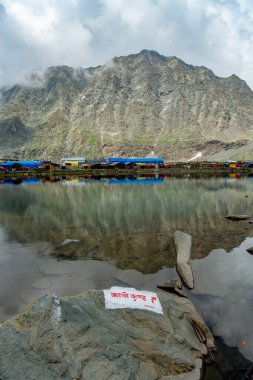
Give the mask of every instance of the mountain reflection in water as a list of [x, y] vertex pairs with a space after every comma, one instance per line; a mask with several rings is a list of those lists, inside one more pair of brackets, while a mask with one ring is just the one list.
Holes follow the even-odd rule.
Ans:
[[[109, 287], [116, 284], [133, 286], [140, 289], [154, 289], [157, 283], [176, 277], [175, 264], [176, 257], [173, 239], [174, 230], [179, 229], [192, 235], [192, 254], [196, 288], [189, 295], [213, 330], [214, 334], [222, 336], [227, 344], [237, 346], [249, 359], [253, 360], [253, 336], [251, 326], [253, 318], [253, 303], [251, 295], [253, 280], [251, 273], [253, 257], [246, 252], [246, 248], [253, 245], [253, 239], [245, 239], [253, 235], [253, 225], [246, 221], [235, 223], [224, 218], [228, 214], [253, 214], [253, 179], [209, 178], [166, 178], [162, 181], [149, 181], [148, 186], [141, 182], [131, 186], [131, 180], [122, 182], [122, 186], [114, 186], [114, 181], [107, 179], [96, 180], [72, 179], [72, 183], [66, 179], [55, 183], [43, 181], [25, 186], [0, 186], [0, 321], [16, 313], [21, 306], [46, 293], [73, 294], [89, 288], [99, 289]], [[58, 246], [66, 239], [77, 239], [81, 242], [63, 248]]]
[[[66, 186], [67, 181], [53, 183], [45, 182], [40, 185], [1, 187], [0, 202], [0, 222], [9, 237], [23, 244], [44, 241], [50, 244], [52, 254], [63, 259], [91, 259], [107, 261], [122, 269], [135, 269], [145, 273], [153, 273], [165, 266], [174, 266], [176, 258], [173, 237], [175, 230], [180, 229], [193, 236], [193, 258], [203, 258], [214, 248], [231, 249], [239, 244], [245, 236], [253, 236], [253, 225], [246, 221], [235, 224], [223, 217], [229, 213], [244, 213], [249, 210], [252, 201], [251, 190], [252, 180], [246, 179], [230, 182], [226, 179], [177, 179], [173, 178], [154, 185], [132, 185], [113, 186], [110, 179], [74, 182], [73, 178], [69, 183], [80, 183], [86, 186]], [[57, 249], [65, 239], [78, 239], [81, 243], [73, 248]]]

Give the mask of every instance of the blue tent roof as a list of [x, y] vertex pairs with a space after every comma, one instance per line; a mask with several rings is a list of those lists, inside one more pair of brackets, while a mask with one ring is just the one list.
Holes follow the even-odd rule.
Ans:
[[244, 165], [248, 166], [253, 165], [253, 162], [251, 161], [246, 161], [245, 160]]
[[115, 162], [126, 164], [133, 163], [137, 163], [156, 164], [164, 164], [164, 159], [162, 158], [126, 158], [114, 157], [110, 157], [106, 159], [108, 163], [117, 163]]
[[0, 162], [0, 166], [1, 166], [8, 169], [8, 168], [12, 168], [13, 165], [18, 164], [22, 166], [24, 168], [28, 168], [35, 169], [42, 165], [43, 161], [37, 160], [33, 160], [35, 161], [12, 161]]

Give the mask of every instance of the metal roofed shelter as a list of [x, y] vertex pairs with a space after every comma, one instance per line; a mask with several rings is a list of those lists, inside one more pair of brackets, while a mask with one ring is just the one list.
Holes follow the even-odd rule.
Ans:
[[86, 163], [90, 165], [90, 166], [100, 164], [107, 164], [107, 161], [103, 159], [90, 159], [92, 160], [87, 160]]
[[86, 163], [86, 158], [84, 157], [64, 157], [66, 158], [61, 158], [61, 165], [64, 166], [68, 165], [69, 166], [81, 166], [81, 165]]
[[110, 167], [107, 161], [103, 159], [99, 159], [95, 160], [87, 160], [88, 165], [89, 163], [90, 168], [95, 169], [110, 169]]
[[114, 157], [110, 157], [106, 159], [108, 163], [122, 163], [126, 165], [129, 164], [133, 163], [136, 164], [140, 163], [147, 164], [164, 164], [164, 159], [162, 158], [126, 158]]

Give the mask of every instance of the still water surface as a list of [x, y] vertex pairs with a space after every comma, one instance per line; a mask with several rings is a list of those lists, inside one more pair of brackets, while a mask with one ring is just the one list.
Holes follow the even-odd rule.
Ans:
[[[192, 235], [192, 262], [195, 279], [195, 289], [188, 294], [214, 333], [222, 337], [227, 345], [237, 347], [248, 359], [253, 360], [253, 295], [253, 257], [245, 250], [253, 245], [253, 225], [249, 221], [233, 222], [225, 219], [225, 215], [235, 213], [253, 215], [253, 178], [232, 179], [228, 178], [161, 178], [145, 180], [126, 180], [108, 179], [92, 180], [76, 179], [64, 180], [54, 183], [34, 179], [15, 185], [10, 181], [0, 184], [0, 322], [17, 313], [19, 309], [39, 296], [46, 294], [69, 295], [88, 289], [104, 289], [116, 284], [151, 290], [159, 283], [177, 277], [175, 269], [176, 255], [172, 237], [177, 228]], [[80, 243], [59, 247], [65, 239], [78, 239]]]

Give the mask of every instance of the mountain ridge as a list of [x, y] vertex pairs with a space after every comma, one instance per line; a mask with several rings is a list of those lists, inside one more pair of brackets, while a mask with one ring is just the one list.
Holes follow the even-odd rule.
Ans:
[[25, 83], [1, 89], [0, 108], [0, 130], [2, 137], [0, 144], [0, 156], [14, 155], [20, 158], [29, 158], [58, 159], [62, 156], [71, 155], [83, 155], [89, 157], [102, 157], [110, 155], [129, 155], [133, 156], [162, 155], [168, 160], [188, 159], [198, 151], [209, 156], [222, 150], [239, 148], [253, 140], [253, 93], [245, 81], [234, 75], [224, 78], [218, 77], [209, 69], [203, 66], [192, 66], [176, 57], [166, 57], [154, 51], [143, 50], [139, 53], [114, 58], [102, 66], [75, 69], [67, 66], [51, 66], [43, 73], [32, 73]]

